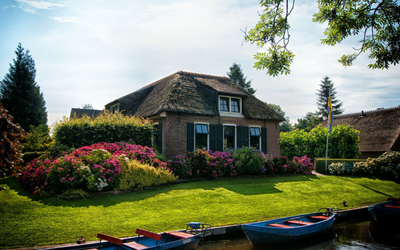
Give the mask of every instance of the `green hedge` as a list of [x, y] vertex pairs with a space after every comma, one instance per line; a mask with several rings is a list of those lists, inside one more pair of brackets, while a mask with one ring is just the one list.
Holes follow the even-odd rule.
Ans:
[[119, 113], [115, 114], [111, 114], [105, 110], [104, 113], [99, 116], [94, 118], [87, 116], [80, 118], [68, 118], [64, 117], [62, 121], [56, 122], [53, 129], [53, 136], [56, 142], [58, 142], [71, 148], [76, 148], [101, 142], [111, 142], [109, 143], [133, 140], [136, 144], [151, 147], [151, 137], [154, 127], [148, 119], [142, 119], [131, 116], [125, 116]]
[[[314, 161], [315, 171], [319, 173], [326, 174], [325, 168], [326, 158], [315, 158]], [[348, 159], [332, 158], [328, 158], [327, 163], [328, 167], [331, 163], [344, 162], [364, 162], [367, 160], [365, 159]]]

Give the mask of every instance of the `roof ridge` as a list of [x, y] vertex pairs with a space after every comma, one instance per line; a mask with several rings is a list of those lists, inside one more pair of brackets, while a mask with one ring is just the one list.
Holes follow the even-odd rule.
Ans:
[[181, 74], [185, 75], [201, 77], [209, 78], [222, 79], [227, 80], [231, 80], [228, 77], [224, 76], [220, 76], [205, 74], [191, 72], [183, 71], [179, 71], [175, 73], [180, 74]]
[[334, 115], [334, 117], [341, 117], [357, 115], [368, 114], [379, 112], [393, 110], [400, 109], [400, 106], [396, 106], [398, 107], [383, 108], [379, 108], [374, 110], [364, 111], [352, 113], [346, 114]]

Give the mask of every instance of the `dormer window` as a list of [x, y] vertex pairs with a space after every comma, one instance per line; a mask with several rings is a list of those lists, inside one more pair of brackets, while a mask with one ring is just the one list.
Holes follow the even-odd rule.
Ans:
[[235, 98], [232, 98], [231, 101], [231, 112], [240, 113], [240, 100]]
[[220, 98], [220, 111], [229, 112], [229, 98], [221, 97]]
[[116, 104], [110, 107], [110, 113], [114, 114], [115, 113], [119, 112], [119, 104]]
[[242, 108], [242, 99], [238, 97], [219, 96], [219, 111], [227, 115], [232, 114], [241, 114]]

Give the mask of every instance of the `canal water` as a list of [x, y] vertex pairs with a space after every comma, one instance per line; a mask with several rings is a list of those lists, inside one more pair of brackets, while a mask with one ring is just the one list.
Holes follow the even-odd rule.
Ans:
[[377, 224], [376, 222], [365, 219], [360, 219], [356, 220], [343, 222], [335, 222], [331, 229], [325, 235], [299, 243], [288, 245], [282, 245], [270, 247], [256, 247], [251, 244], [244, 234], [236, 236], [232, 239], [221, 239], [208, 242], [204, 242], [197, 247], [196, 250], [215, 250], [219, 249], [234, 250], [288, 250], [292, 249], [299, 250], [362, 250], [368, 249], [379, 250], [400, 249], [400, 228], [390, 228]]

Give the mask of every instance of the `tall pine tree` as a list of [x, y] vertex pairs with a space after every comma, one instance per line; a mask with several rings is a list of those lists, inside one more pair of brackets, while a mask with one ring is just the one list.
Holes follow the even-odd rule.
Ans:
[[230, 80], [240, 86], [246, 89], [249, 93], [253, 94], [257, 91], [251, 87], [251, 80], [247, 81], [247, 77], [245, 77], [242, 71], [241, 66], [235, 63], [234, 62], [230, 68], [229, 67], [230, 72], [227, 72], [227, 74]]
[[334, 83], [328, 78], [330, 77], [325, 76], [321, 81], [320, 88], [316, 94], [317, 96], [317, 105], [318, 105], [316, 113], [320, 118], [326, 119], [328, 115], [327, 113], [327, 109], [329, 97], [329, 90], [331, 94], [332, 105], [334, 115], [341, 114], [345, 111], [344, 110], [340, 108], [342, 107], [343, 103], [336, 99], [336, 88], [334, 88]]
[[23, 48], [20, 43], [15, 51], [16, 57], [10, 65], [9, 71], [5, 76], [0, 86], [0, 101], [8, 111], [11, 116], [13, 116], [13, 122], [19, 124], [25, 131], [29, 131], [29, 126], [32, 125], [36, 127], [41, 124], [47, 124], [47, 115], [43, 93], [40, 92], [40, 88], [35, 81], [36, 73], [35, 64], [28, 50], [25, 53]]

